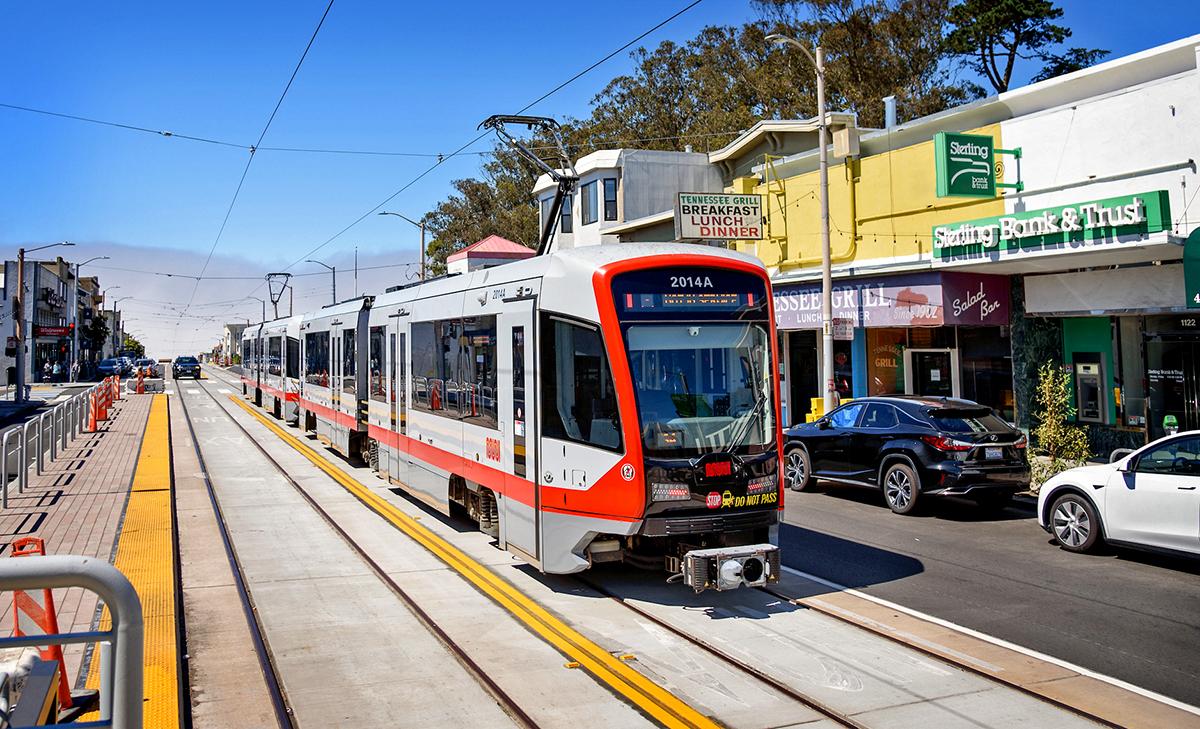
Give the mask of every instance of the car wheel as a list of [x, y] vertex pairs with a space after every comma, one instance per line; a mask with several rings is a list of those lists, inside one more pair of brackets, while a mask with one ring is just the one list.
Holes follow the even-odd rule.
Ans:
[[885, 471], [882, 478], [882, 487], [886, 503], [893, 512], [905, 515], [913, 513], [917, 506], [919, 498], [919, 480], [913, 468], [906, 464], [897, 462], [889, 466]]
[[980, 508], [987, 512], [993, 513], [1001, 511], [1011, 505], [1014, 496], [1008, 492], [985, 492], [975, 496], [974, 499]]
[[1090, 551], [1101, 541], [1101, 527], [1099, 519], [1093, 506], [1087, 499], [1075, 493], [1067, 493], [1057, 499], [1052, 506], [1050, 519], [1052, 531], [1055, 539], [1064, 550], [1080, 553]]
[[803, 491], [810, 487], [813, 482], [811, 475], [811, 461], [806, 448], [802, 445], [797, 444], [788, 447], [785, 452], [785, 483], [790, 490]]

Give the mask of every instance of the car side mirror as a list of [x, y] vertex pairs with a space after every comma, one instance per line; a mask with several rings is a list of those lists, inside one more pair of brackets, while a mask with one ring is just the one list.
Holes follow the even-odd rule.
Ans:
[[822, 418], [817, 421], [817, 425], [818, 429], [823, 430], [829, 429], [831, 426], [831, 421], [827, 418]]

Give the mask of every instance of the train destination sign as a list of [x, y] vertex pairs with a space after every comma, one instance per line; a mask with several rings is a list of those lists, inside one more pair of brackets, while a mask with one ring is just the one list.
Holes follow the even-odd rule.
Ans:
[[675, 210], [675, 236], [677, 240], [759, 240], [763, 238], [763, 223], [762, 196], [757, 194], [699, 193], [679, 193]]

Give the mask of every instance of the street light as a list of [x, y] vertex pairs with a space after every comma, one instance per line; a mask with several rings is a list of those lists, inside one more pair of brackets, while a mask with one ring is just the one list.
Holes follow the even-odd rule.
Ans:
[[255, 300], [259, 301], [262, 305], [262, 316], [261, 321], [265, 323], [265, 312], [266, 300], [253, 296], [247, 296], [243, 299], [251, 300]]
[[[135, 297], [131, 295], [115, 299], [112, 303], [113, 321], [114, 327], [111, 333], [113, 340], [113, 357], [118, 356], [120, 348], [123, 346], [123, 336], [119, 336], [116, 328], [117, 322], [117, 304], [124, 301]], [[113, 286], [105, 291], [116, 288], [120, 286]]]
[[336, 268], [315, 259], [306, 259], [306, 262], [313, 263], [326, 267], [331, 273], [333, 286], [332, 303], [337, 304], [336, 287]]
[[78, 364], [79, 356], [79, 324], [78, 320], [79, 300], [79, 289], [81, 282], [81, 276], [80, 274], [82, 266], [97, 260], [110, 260], [110, 256], [96, 256], [76, 265], [75, 268], [75, 284], [73, 288], [74, 292], [73, 299], [74, 303], [72, 313], [75, 324], [72, 331], [72, 367], [71, 372], [75, 371], [74, 365]]
[[833, 409], [835, 389], [832, 320], [832, 292], [828, 174], [827, 125], [824, 86], [825, 71], [823, 48], [818, 44], [812, 52], [804, 45], [793, 38], [779, 34], [771, 34], [765, 37], [768, 42], [798, 48], [810, 61], [816, 70], [819, 144], [819, 172], [822, 246], [822, 377], [825, 381], [824, 411], [827, 415]]
[[14, 396], [14, 402], [25, 402], [27, 399], [25, 391], [25, 359], [24, 313], [23, 309], [24, 299], [24, 268], [25, 254], [58, 246], [74, 246], [74, 242], [63, 241], [29, 249], [19, 248], [17, 266], [17, 290], [13, 296], [13, 312], [15, 321], [14, 336], [16, 348], [15, 364], [16, 372], [16, 392]]
[[415, 221], [408, 217], [396, 212], [383, 211], [377, 215], [389, 215], [401, 218], [420, 229], [421, 234], [420, 247], [420, 280], [424, 281], [426, 277], [425, 242], [425, 235], [426, 227], [423, 221], [419, 222]]

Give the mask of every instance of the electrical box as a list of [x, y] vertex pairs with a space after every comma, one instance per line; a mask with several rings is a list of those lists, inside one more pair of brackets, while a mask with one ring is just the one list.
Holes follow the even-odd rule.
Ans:
[[1074, 384], [1077, 411], [1076, 419], [1081, 422], [1107, 423], [1107, 403], [1105, 381], [1105, 375], [1102, 363], [1094, 363], [1076, 362], [1074, 366], [1075, 371]]

